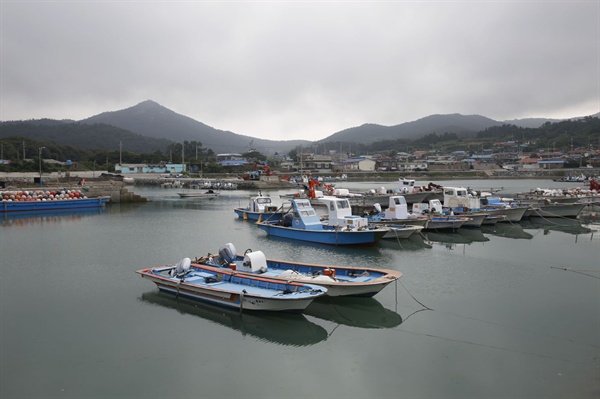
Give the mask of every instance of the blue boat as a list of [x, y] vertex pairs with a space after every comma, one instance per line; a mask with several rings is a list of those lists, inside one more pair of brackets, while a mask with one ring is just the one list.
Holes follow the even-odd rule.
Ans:
[[353, 227], [349, 225], [345, 227], [333, 226], [322, 223], [319, 217], [308, 199], [294, 199], [290, 201], [291, 207], [290, 212], [286, 212], [280, 220], [265, 220], [257, 222], [257, 226], [270, 235], [290, 239], [332, 245], [374, 245], [378, 243], [384, 235], [388, 232], [388, 228], [357, 227]]
[[247, 249], [243, 255], [238, 254], [233, 243], [228, 243], [219, 249], [218, 254], [209, 254], [195, 259], [194, 263], [230, 269], [242, 274], [259, 275], [265, 278], [276, 279], [283, 282], [291, 281], [321, 286], [327, 289], [327, 296], [349, 296], [372, 297], [388, 285], [397, 280], [403, 275], [400, 271], [369, 266], [336, 266], [271, 259], [267, 259], [262, 251], [254, 251]]
[[256, 221], [265, 220], [279, 220], [283, 216], [283, 212], [281, 208], [273, 205], [270, 197], [262, 195], [260, 192], [259, 195], [250, 198], [249, 203], [247, 207], [242, 207], [234, 208], [234, 212], [241, 218], [245, 220], [252, 220]]
[[47, 200], [17, 201], [3, 200], [0, 204], [0, 213], [9, 212], [32, 212], [53, 211], [79, 209], [92, 208], [103, 208], [109, 200], [109, 197], [99, 197], [95, 198], [83, 198], [69, 199]]
[[272, 279], [239, 274], [232, 270], [196, 264], [192, 264], [190, 258], [184, 258], [177, 264], [144, 269], [136, 271], [144, 278], [148, 278], [158, 286], [159, 290], [177, 296], [242, 310], [282, 311], [301, 312], [316, 298], [326, 294], [327, 288], [294, 282], [284, 282]]

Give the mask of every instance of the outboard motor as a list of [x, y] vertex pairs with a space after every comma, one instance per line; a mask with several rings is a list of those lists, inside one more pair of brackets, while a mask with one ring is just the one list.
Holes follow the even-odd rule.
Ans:
[[221, 265], [227, 265], [234, 262], [236, 258], [237, 254], [237, 252], [235, 247], [232, 243], [228, 243], [219, 249], [219, 254], [217, 262]]
[[292, 226], [293, 218], [293, 214], [289, 213], [288, 213], [283, 216], [283, 226], [286, 227], [290, 227]]
[[191, 263], [191, 259], [189, 258], [184, 258], [178, 262], [174, 270], [173, 271], [173, 277], [182, 277], [189, 272], [190, 267]]

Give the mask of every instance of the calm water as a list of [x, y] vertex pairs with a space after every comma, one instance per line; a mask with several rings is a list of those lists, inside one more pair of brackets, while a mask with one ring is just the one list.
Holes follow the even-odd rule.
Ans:
[[[386, 241], [373, 248], [339, 248], [271, 239], [251, 223], [238, 220], [231, 208], [246, 204], [250, 192], [224, 192], [218, 200], [180, 199], [173, 190], [134, 188], [154, 201], [145, 204], [113, 205], [103, 212], [29, 218], [3, 218], [0, 230], [0, 397], [5, 398], [165, 398], [190, 397], [247, 398], [498, 398], [597, 397], [600, 393], [600, 230], [538, 222], [445, 234], [427, 234], [424, 240]], [[269, 257], [342, 265], [369, 264], [403, 271], [403, 278], [371, 299], [325, 300], [313, 303], [303, 315], [239, 313], [174, 299], [159, 293], [153, 284], [135, 274], [135, 270], [214, 252], [226, 242], [233, 242], [240, 253], [249, 248], [262, 250]], [[483, 189], [503, 186], [507, 193], [538, 187], [574, 187], [548, 181], [464, 181], [447, 183]], [[394, 188], [394, 183], [347, 183], [347, 188]], [[272, 191], [276, 203], [281, 192]]]

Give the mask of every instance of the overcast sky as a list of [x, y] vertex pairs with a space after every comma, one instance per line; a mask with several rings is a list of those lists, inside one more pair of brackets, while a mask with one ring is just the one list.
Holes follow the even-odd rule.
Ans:
[[600, 1], [330, 1], [238, 1], [1, 1], [0, 112], [1, 121], [44, 118], [80, 120], [103, 112], [125, 109], [148, 99], [218, 129], [274, 140], [301, 139], [317, 140], [349, 127], [372, 123], [389, 126], [416, 120], [432, 114], [478, 114], [497, 120], [531, 117], [567, 118], [600, 112]]

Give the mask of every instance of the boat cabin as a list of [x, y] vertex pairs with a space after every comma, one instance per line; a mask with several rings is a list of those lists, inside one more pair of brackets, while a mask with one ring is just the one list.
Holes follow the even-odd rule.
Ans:
[[272, 201], [270, 197], [260, 195], [255, 197], [250, 198], [248, 209], [251, 212], [263, 213], [274, 212], [278, 211], [278, 206], [272, 205]]
[[319, 198], [319, 202], [324, 203], [328, 210], [329, 225], [351, 228], [359, 228], [368, 226], [368, 219], [363, 217], [357, 216], [352, 214], [352, 209], [348, 199], [329, 196]]
[[464, 210], [478, 211], [481, 207], [481, 203], [479, 197], [470, 194], [466, 188], [458, 187], [443, 187], [444, 202], [443, 206], [454, 210], [457, 208], [461, 208]]
[[292, 222], [290, 227], [307, 230], [323, 230], [323, 225], [319, 217], [311, 204], [309, 199], [293, 199], [291, 202], [293, 210]]
[[412, 210], [414, 214], [422, 214], [427, 213], [440, 215], [444, 213], [443, 207], [439, 199], [429, 200], [429, 203], [414, 203]]
[[389, 196], [389, 203], [388, 208], [385, 212], [383, 216], [384, 219], [408, 219], [408, 208], [406, 200], [404, 196]]
[[415, 180], [411, 179], [407, 179], [401, 178], [399, 180], [400, 184], [400, 188], [399, 192], [405, 194], [409, 193], [413, 193], [415, 190]]

